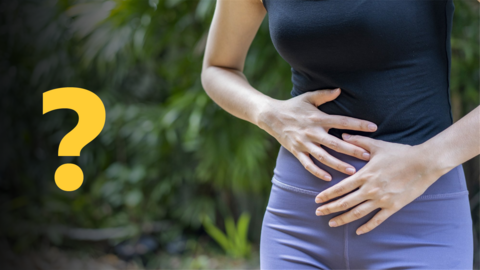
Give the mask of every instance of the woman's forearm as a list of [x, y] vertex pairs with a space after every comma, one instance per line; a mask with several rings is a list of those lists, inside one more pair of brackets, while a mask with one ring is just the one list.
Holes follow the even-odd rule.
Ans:
[[480, 106], [479, 106], [473, 110], [462, 118], [446, 129], [432, 138], [420, 145], [418, 145], [421, 150], [428, 158], [429, 162], [439, 176], [444, 175], [452, 169], [461, 164], [480, 154]]
[[203, 87], [211, 99], [222, 108], [229, 113], [239, 118], [250, 122], [260, 127], [259, 119], [259, 115], [273, 98], [270, 97], [262, 93], [251, 86], [243, 73], [235, 69], [213, 66], [208, 66], [202, 70], [201, 78]]

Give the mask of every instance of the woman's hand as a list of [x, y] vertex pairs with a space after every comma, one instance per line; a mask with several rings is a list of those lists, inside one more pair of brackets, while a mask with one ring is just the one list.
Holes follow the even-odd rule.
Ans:
[[321, 147], [320, 144], [324, 145], [338, 152], [353, 156], [363, 160], [369, 160], [369, 152], [360, 147], [344, 141], [332, 135], [328, 134], [329, 128], [347, 129], [370, 132], [375, 131], [377, 127], [374, 123], [344, 116], [333, 115], [329, 115], [319, 110], [318, 106], [334, 99], [342, 92], [338, 88], [333, 90], [318, 90], [305, 93], [287, 100], [280, 100], [272, 99], [265, 107], [259, 115], [258, 126], [266, 131], [271, 135], [276, 138], [279, 143], [293, 154], [309, 172], [318, 177], [327, 181], [331, 181], [331, 176], [325, 171], [319, 168], [312, 160], [309, 155], [310, 154], [322, 163], [343, 173], [351, 175], [355, 173], [355, 168], [349, 164], [342, 161], [332, 156]]
[[348, 142], [369, 150], [372, 156], [369, 162], [354, 175], [346, 178], [334, 186], [323, 191], [316, 196], [315, 203], [325, 202], [359, 188], [353, 192], [337, 200], [323, 205], [317, 209], [316, 215], [325, 215], [354, 207], [353, 209], [331, 219], [329, 225], [334, 227], [342, 225], [361, 218], [378, 208], [383, 208], [375, 216], [356, 230], [358, 235], [372, 230], [392, 215], [421, 195], [441, 176], [431, 162], [428, 162], [428, 153], [415, 146], [388, 142], [357, 135], [349, 136], [344, 133], [343, 138]]

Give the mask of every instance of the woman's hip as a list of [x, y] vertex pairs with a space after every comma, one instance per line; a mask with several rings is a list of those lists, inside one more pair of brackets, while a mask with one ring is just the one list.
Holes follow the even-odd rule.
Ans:
[[471, 264], [473, 259], [473, 236], [468, 193], [446, 193], [418, 198], [395, 213], [373, 230], [365, 234], [356, 235], [355, 231], [373, 217], [380, 209], [375, 210], [361, 218], [338, 227], [328, 227], [329, 220], [354, 208], [322, 216], [315, 216], [315, 210], [321, 205], [314, 202], [317, 191], [292, 186], [274, 179], [262, 226], [261, 239], [261, 260], [263, 265], [279, 266], [294, 265], [298, 263], [324, 269], [382, 269], [400, 267], [407, 269], [420, 268], [426, 269], [439, 268], [448, 266], [452, 269], [460, 269]]
[[[284, 184], [286, 188], [298, 189], [318, 193], [333, 186], [344, 179], [350, 176], [327, 166], [312, 157], [313, 162], [321, 169], [327, 171], [332, 177], [332, 181], [325, 181], [315, 176], [305, 169], [298, 159], [285, 148], [281, 146], [278, 154], [272, 182], [280, 185]], [[450, 171], [442, 176], [437, 180], [417, 199], [430, 198], [439, 198], [443, 196], [453, 196], [468, 193], [463, 166], [459, 165]], [[329, 148], [322, 146], [329, 154], [355, 167], [357, 172], [369, 162], [341, 153], [337, 152]]]

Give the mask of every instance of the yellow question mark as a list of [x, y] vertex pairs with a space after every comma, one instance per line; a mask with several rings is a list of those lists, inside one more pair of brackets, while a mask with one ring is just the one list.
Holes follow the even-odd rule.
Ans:
[[[61, 141], [59, 147], [59, 156], [80, 156], [81, 149], [98, 136], [104, 127], [106, 115], [104, 104], [98, 96], [92, 92], [86, 89], [71, 87], [64, 87], [51, 90], [43, 93], [43, 114], [59, 109], [71, 109], [77, 112], [79, 119], [76, 127], [65, 136]], [[65, 191], [73, 191], [77, 189], [82, 185], [84, 176], [81, 168], [71, 162], [60, 166], [55, 173], [55, 182], [58, 187]]]

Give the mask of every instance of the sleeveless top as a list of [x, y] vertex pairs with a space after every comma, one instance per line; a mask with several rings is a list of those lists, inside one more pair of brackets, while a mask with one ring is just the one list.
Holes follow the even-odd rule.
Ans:
[[318, 108], [327, 114], [347, 116], [371, 121], [379, 127], [374, 133], [343, 129], [330, 129], [328, 133], [341, 139], [341, 133], [357, 134], [385, 141], [414, 145], [423, 143], [453, 124], [451, 109], [449, 82], [451, 58], [450, 37], [454, 8], [453, 0], [262, 0], [267, 11], [270, 35], [273, 44], [279, 55], [291, 65], [292, 97], [311, 91], [341, 87], [341, 94], [332, 101], [322, 104]]

